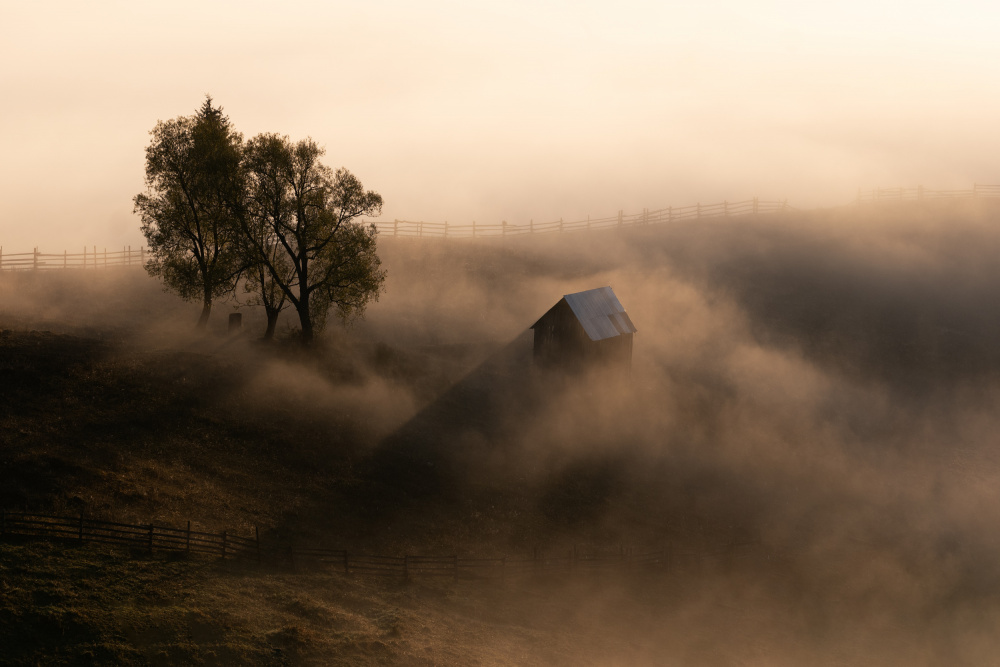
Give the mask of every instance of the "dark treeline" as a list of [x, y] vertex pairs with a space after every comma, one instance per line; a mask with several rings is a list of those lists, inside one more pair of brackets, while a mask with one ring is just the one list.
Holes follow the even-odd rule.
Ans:
[[378, 298], [385, 278], [376, 250], [376, 229], [356, 222], [361, 215], [378, 215], [383, 199], [375, 191], [365, 191], [360, 181], [344, 167], [334, 171], [320, 161], [326, 151], [309, 138], [295, 142], [284, 136], [267, 132], [246, 141], [209, 96], [195, 114], [157, 123], [146, 151], [146, 191], [133, 199], [153, 256], [145, 268], [186, 300], [201, 300], [203, 307], [197, 326], [205, 328], [215, 299], [243, 288], [251, 304], [264, 306], [267, 316], [266, 338], [272, 338], [279, 313], [289, 304], [297, 313], [303, 342], [310, 342], [332, 308], [344, 319], [362, 314], [368, 302]]

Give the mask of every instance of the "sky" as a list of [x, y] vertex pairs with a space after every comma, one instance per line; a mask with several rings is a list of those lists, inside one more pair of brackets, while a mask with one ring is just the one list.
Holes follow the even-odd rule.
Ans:
[[1000, 4], [984, 2], [856, 1], [806, 3], [795, 1], [616, 2], [487, 2], [370, 0], [363, 2], [0, 2], [0, 246], [7, 252], [133, 246], [143, 243], [131, 199], [143, 190], [144, 150], [155, 122], [192, 113], [210, 93], [245, 136], [274, 131], [297, 139], [311, 137], [327, 148], [326, 164], [346, 167], [385, 198], [382, 219], [493, 223], [577, 219], [757, 196], [807, 208], [847, 204], [861, 188], [908, 186], [947, 188], [1000, 182], [1000, 39]]

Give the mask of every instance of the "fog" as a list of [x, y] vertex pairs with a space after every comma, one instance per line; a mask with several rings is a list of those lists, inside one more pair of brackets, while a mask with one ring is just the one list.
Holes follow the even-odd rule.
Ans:
[[56, 251], [141, 244], [131, 199], [143, 189], [143, 152], [155, 122], [192, 113], [210, 92], [246, 137], [264, 131], [313, 138], [326, 147], [330, 167], [345, 166], [386, 199], [384, 218], [468, 224], [573, 219], [758, 196], [806, 207], [846, 204], [860, 188], [914, 186], [948, 188], [998, 180], [989, 137], [998, 112], [996, 7], [970, 0], [943, 7], [933, 3], [843, 2], [825, 8], [779, 1], [679, 3], [460, 3], [442, 0], [417, 6], [400, 2], [294, 3], [279, 8], [259, 3], [94, 3], [6, 4], [0, 11], [0, 78], [7, 102], [0, 106], [0, 136], [5, 158], [0, 164], [0, 244], [5, 252]]
[[[539, 534], [517, 535], [514, 539], [545, 544], [669, 541], [679, 562], [695, 567], [720, 551], [738, 562], [718, 578], [695, 575], [697, 592], [661, 621], [684, 628], [668, 641], [621, 632], [648, 648], [652, 665], [670, 655], [700, 664], [739, 659], [760, 664], [989, 662], [996, 654], [997, 536], [998, 455], [995, 448], [998, 361], [993, 344], [1000, 313], [992, 298], [999, 280], [995, 205], [855, 209], [651, 228], [626, 234], [559, 235], [491, 249], [430, 246], [422, 257], [425, 281], [391, 285], [383, 306], [424, 304], [421, 315], [408, 316], [408, 335], [485, 339], [491, 330], [507, 342], [565, 293], [611, 284], [638, 327], [632, 376], [627, 382], [601, 374], [559, 379], [514, 373], [495, 357], [387, 440], [392, 453], [408, 452], [414, 493], [441, 493], [459, 499], [476, 493], [479, 476], [496, 476], [512, 487], [534, 489], [535, 508], [549, 520]], [[366, 326], [394, 332], [374, 311]], [[740, 608], [730, 620], [716, 605]], [[391, 481], [406, 484], [406, 472], [394, 471]], [[733, 545], [757, 543], [743, 553]]]
[[[385, 293], [363, 319], [345, 328], [332, 323], [319, 358], [279, 345], [280, 354], [263, 353], [251, 341], [264, 322], [246, 307], [247, 331], [235, 341], [222, 333], [227, 304], [216, 306], [213, 336], [189, 338], [198, 308], [115, 271], [89, 273], [86, 280], [59, 273], [2, 275], [0, 327], [55, 329], [85, 336], [112, 336], [139, 346], [190, 346], [250, 361], [246, 384], [229, 401], [279, 412], [304, 404], [311, 419], [336, 426], [337, 446], [350, 441], [363, 491], [382, 489], [381, 507], [358, 506], [371, 523], [368, 534], [328, 519], [348, 539], [418, 540], [433, 527], [440, 542], [471, 552], [518, 553], [625, 545], [671, 550], [672, 577], [647, 589], [582, 584], [573, 622], [586, 629], [596, 662], [715, 664], [983, 664], [995, 659], [1000, 585], [1000, 453], [996, 451], [1000, 310], [994, 295], [1000, 284], [998, 206], [988, 200], [867, 206], [489, 241], [383, 239], [379, 249], [389, 275]], [[565, 294], [610, 284], [638, 327], [630, 376], [597, 368], [568, 376], [543, 372], [531, 363], [530, 325]]]

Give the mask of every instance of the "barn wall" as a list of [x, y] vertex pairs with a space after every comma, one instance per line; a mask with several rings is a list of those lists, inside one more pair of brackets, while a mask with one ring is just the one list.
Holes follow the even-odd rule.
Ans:
[[586, 344], [590, 342], [583, 328], [565, 300], [561, 300], [539, 320], [534, 328], [534, 356], [537, 363], [542, 366], [571, 366], [579, 363], [585, 356]]
[[534, 325], [534, 357], [536, 364], [542, 367], [558, 367], [567, 370], [579, 369], [592, 363], [608, 364], [621, 367], [627, 372], [630, 367], [632, 354], [633, 334], [626, 334], [598, 341], [591, 340], [565, 300], [561, 300]]

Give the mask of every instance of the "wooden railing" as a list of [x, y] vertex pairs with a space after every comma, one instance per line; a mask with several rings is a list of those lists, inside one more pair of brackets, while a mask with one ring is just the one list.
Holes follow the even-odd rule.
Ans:
[[790, 210], [786, 200], [763, 200], [756, 198], [733, 202], [725, 201], [712, 204], [697, 204], [681, 207], [670, 207], [652, 210], [644, 208], [642, 212], [627, 215], [620, 211], [614, 216], [567, 221], [559, 220], [515, 224], [504, 221], [498, 224], [460, 224], [399, 220], [387, 221], [377, 220], [365, 222], [375, 225], [380, 235], [410, 237], [463, 238], [501, 237], [529, 234], [541, 234], [648, 225], [695, 219], [744, 216]]
[[[688, 220], [747, 216], [795, 210], [784, 200], [763, 200], [755, 197], [747, 200], [643, 210], [634, 214], [625, 214], [622, 210], [613, 216], [566, 221], [561, 219], [542, 222], [485, 224], [472, 223], [464, 224], [401, 220], [362, 220], [366, 224], [373, 224], [381, 236], [444, 238], [485, 238], [632, 227]], [[78, 253], [42, 253], [36, 247], [33, 252], [5, 253], [0, 246], [0, 270], [43, 270], [77, 268], [101, 268], [144, 265], [150, 251], [146, 248], [133, 249], [129, 246], [111, 251], [93, 246]], [[978, 198], [1000, 198], [1000, 185], [974, 184], [971, 190], [936, 190], [922, 187], [882, 188], [858, 192], [855, 204], [931, 199]]]
[[1000, 197], [1000, 185], [978, 184], [973, 184], [972, 189], [944, 190], [929, 189], [922, 186], [889, 188], [880, 188], [864, 191], [859, 189], [856, 204], [929, 199], [981, 198], [995, 198]]
[[193, 529], [190, 520], [184, 529], [154, 524], [134, 524], [94, 519], [83, 515], [69, 516], [0, 510], [0, 537], [23, 536], [45, 539], [114, 544], [147, 552], [164, 551], [209, 554], [223, 559], [234, 558], [255, 560], [259, 562], [308, 562], [327, 566], [347, 574], [399, 577], [447, 577], [455, 579], [501, 579], [517, 575], [664, 568], [671, 562], [668, 550], [657, 550], [638, 553], [622, 548], [587, 553], [575, 548], [560, 556], [542, 555], [536, 551], [529, 558], [471, 558], [454, 555], [435, 556], [417, 555], [382, 555], [361, 553], [318, 545], [306, 545], [274, 539], [261, 539], [260, 531], [255, 527], [252, 535], [243, 535], [230, 531], [213, 532]]
[[143, 247], [136, 249], [126, 246], [121, 250], [108, 251], [106, 247], [100, 252], [94, 245], [92, 250], [85, 247], [81, 253], [41, 253], [37, 247], [31, 252], [17, 253], [5, 253], [0, 246], [0, 270], [34, 270], [105, 268], [123, 266], [141, 267], [149, 255], [149, 250]]

